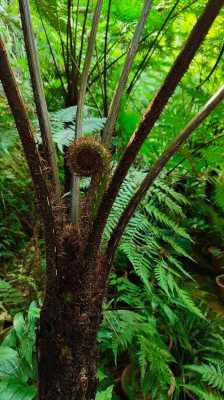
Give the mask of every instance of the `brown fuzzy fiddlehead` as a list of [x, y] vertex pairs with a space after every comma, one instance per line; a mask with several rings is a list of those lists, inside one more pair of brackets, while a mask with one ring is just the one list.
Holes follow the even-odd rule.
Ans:
[[82, 204], [82, 213], [85, 220], [85, 215], [89, 220], [90, 213], [94, 214], [103, 193], [106, 188], [110, 172], [111, 156], [108, 150], [93, 137], [82, 137], [77, 140], [69, 147], [67, 157], [67, 163], [71, 173], [75, 174], [81, 177], [91, 177], [91, 182], [87, 194]]
[[75, 225], [71, 224], [66, 224], [64, 228], [62, 235], [61, 240], [62, 247], [66, 254], [71, 256], [74, 257], [74, 255], [80, 255], [82, 251], [82, 242], [80, 232], [78, 228]]
[[110, 154], [106, 148], [102, 144], [98, 142], [92, 137], [82, 137], [74, 142], [69, 148], [67, 157], [68, 163], [69, 168], [71, 172], [82, 177], [91, 177], [97, 175], [101, 175], [108, 171], [109, 173], [110, 158]]

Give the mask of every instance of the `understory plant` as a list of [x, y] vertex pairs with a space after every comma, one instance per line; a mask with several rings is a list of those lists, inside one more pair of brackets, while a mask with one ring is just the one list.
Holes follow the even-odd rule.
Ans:
[[[131, 400], [147, 398], [176, 399], [184, 398], [207, 399], [217, 399], [223, 396], [223, 365], [224, 345], [223, 336], [224, 324], [222, 319], [212, 311], [208, 304], [208, 294], [199, 288], [184, 266], [188, 262], [192, 241], [188, 235], [184, 226], [185, 216], [183, 209], [189, 207], [188, 200], [178, 192], [164, 178], [157, 181], [152, 188], [150, 197], [147, 196], [128, 226], [118, 250], [114, 264], [116, 268], [111, 275], [108, 287], [107, 301], [104, 305], [104, 319], [98, 335], [100, 354], [98, 361], [98, 371], [99, 387], [96, 398], [101, 400], [118, 399], [124, 396]], [[3, 341], [0, 348], [0, 370], [2, 371], [0, 388], [6, 399], [16, 395], [18, 400], [25, 398], [29, 400], [35, 399], [37, 377], [35, 339], [35, 326], [38, 316], [37, 304], [32, 303], [25, 318], [21, 312], [15, 315], [12, 329]], [[127, 203], [144, 174], [140, 171], [132, 170], [121, 191], [107, 225], [106, 236], [110, 234], [119, 212]], [[3, 300], [7, 306], [8, 293]]]
[[[206, 293], [199, 289], [197, 284], [184, 267], [190, 260], [192, 241], [184, 226], [185, 213], [190, 205], [185, 197], [172, 188], [172, 180], [162, 178], [157, 181], [128, 226], [121, 243], [114, 264], [116, 268], [113, 272], [109, 281], [107, 301], [104, 305], [104, 320], [98, 335], [98, 343], [100, 350], [100, 358], [98, 362], [98, 371], [99, 387], [96, 398], [101, 400], [118, 399], [125, 395], [129, 400], [146, 397], [179, 399], [181, 396], [208, 399], [222, 398], [223, 384], [223, 371], [222, 363], [224, 348], [224, 343], [222, 338], [224, 326], [222, 321], [208, 306]], [[1, 389], [5, 400], [16, 394], [18, 400], [31, 400], [36, 398], [37, 368], [36, 370], [35, 328], [39, 312], [36, 304], [32, 303], [25, 319], [20, 311], [15, 315], [12, 329], [1, 345], [0, 350]], [[106, 228], [106, 238], [111, 232], [119, 214], [134, 193], [136, 187], [145, 174], [138, 170], [132, 170], [121, 190]], [[9, 311], [13, 310], [12, 303], [20, 304], [7, 284], [4, 292], [0, 290], [2, 303]]]
[[[102, 0], [95, 1], [84, 62], [78, 57], [74, 16], [78, 17], [79, 12], [73, 13], [73, 3], [69, 1], [66, 28], [61, 34], [62, 52], [67, 48], [68, 61], [65, 70], [68, 85], [67, 92], [59, 70], [67, 106], [77, 106], [74, 124], [75, 140], [68, 146], [64, 146], [65, 176], [69, 185], [69, 197], [67, 184], [63, 190], [59, 176], [58, 159], [51, 130], [32, 25], [29, 3], [24, 0], [19, 0], [20, 14], [41, 139], [41, 143], [34, 131], [27, 109], [21, 96], [3, 39], [0, 39], [0, 79], [18, 131], [29, 168], [43, 225], [46, 248], [46, 281], [44, 299], [41, 309], [37, 333], [38, 400], [95, 400], [97, 387], [96, 365], [98, 356], [97, 335], [103, 318], [102, 307], [113, 262], [119, 243], [124, 255], [131, 260], [149, 300], [151, 312], [154, 306], [153, 295], [159, 286], [170, 301], [194, 314], [199, 318], [203, 318], [202, 312], [195, 305], [184, 289], [178, 285], [178, 274], [184, 273], [178, 259], [174, 256], [172, 251], [186, 257], [186, 251], [174, 240], [173, 235], [189, 240], [188, 234], [149, 200], [139, 214], [136, 210], [156, 179], [170, 159], [194, 131], [224, 98], [223, 85], [172, 142], [144, 175], [130, 198], [126, 195], [127, 202], [117, 217], [113, 219], [120, 190], [133, 166], [141, 147], [154, 126], [182, 78], [224, 4], [224, 0], [208, 0], [185, 43], [176, 58], [161, 86], [148, 106], [126, 148], [116, 165], [112, 165], [113, 152], [111, 146], [121, 101], [148, 16], [152, 5], [150, 0], [145, 0], [117, 82], [117, 87], [107, 110], [105, 124], [100, 135], [85, 136], [83, 127], [84, 105], [89, 83], [88, 79], [96, 41], [96, 36], [102, 8]], [[172, 368], [167, 366], [173, 359], [158, 336], [160, 345], [159, 361], [164, 368], [156, 366], [151, 376], [161, 375], [160, 382], [152, 394], [156, 399], [159, 389], [162, 396], [168, 383], [173, 387]], [[148, 337], [142, 332], [137, 339], [140, 365], [140, 381], [145, 381], [151, 361], [147, 343]], [[135, 253], [129, 238], [129, 246], [124, 235], [137, 234], [133, 245], [139, 249]], [[81, 47], [85, 37], [88, 8], [84, 14]], [[170, 195], [161, 182], [159, 200]], [[155, 328], [152, 315], [146, 317], [152, 335]], [[188, 369], [204, 376], [194, 363]], [[106, 226], [110, 214], [113, 221], [107, 230]], [[222, 390], [221, 386], [208, 379], [216, 389]], [[136, 217], [140, 226], [136, 229], [132, 224]], [[151, 275], [150, 269], [155, 270], [155, 283]], [[84, 190], [82, 185], [84, 180], [89, 181]], [[175, 213], [181, 213], [177, 203]], [[168, 203], [163, 206], [171, 207], [172, 199]], [[161, 223], [154, 226], [154, 219]], [[163, 245], [159, 257], [158, 248]], [[144, 243], [148, 249], [144, 254]], [[148, 392], [152, 389], [149, 382]], [[155, 345], [155, 354], [159, 345]], [[177, 281], [172, 275], [177, 275]]]

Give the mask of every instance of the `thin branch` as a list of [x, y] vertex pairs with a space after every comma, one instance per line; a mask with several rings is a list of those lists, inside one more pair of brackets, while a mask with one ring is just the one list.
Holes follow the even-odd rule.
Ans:
[[203, 108], [190, 122], [186, 127], [171, 143], [168, 147], [157, 160], [148, 173], [137, 191], [123, 212], [119, 220], [117, 225], [112, 233], [111, 237], [109, 241], [106, 254], [110, 265], [116, 249], [124, 231], [128, 223], [132, 217], [136, 209], [146, 193], [152, 185], [155, 180], [160, 174], [164, 167], [174, 154], [178, 151], [180, 147], [189, 137], [195, 130], [220, 103], [224, 98], [224, 84], [206, 104]]
[[29, 0], [19, 0], [20, 12], [24, 37], [26, 52], [28, 60], [29, 68], [34, 96], [37, 112], [41, 134], [43, 147], [44, 156], [48, 164], [48, 166], [53, 185], [52, 187], [57, 195], [61, 194], [60, 193], [60, 187], [58, 170], [56, 156], [56, 152], [51, 133], [50, 128], [50, 124], [46, 101], [44, 93], [43, 84], [41, 77], [40, 67], [37, 50], [34, 37], [32, 26], [32, 22], [30, 13]]
[[[122, 58], [127, 54], [128, 50], [127, 48], [125, 51], [124, 51], [116, 58], [108, 64], [106, 66], [106, 71], [108, 71], [113, 66]], [[122, 41], [122, 35], [121, 33], [119, 40], [115, 41], [109, 48], [107, 52], [107, 56], [113, 48], [118, 45], [119, 42]], [[140, 44], [144, 43], [144, 42], [146, 39], [147, 38], [155, 32], [151, 32], [151, 33], [146, 35], [140, 40]], [[96, 82], [99, 78], [99, 75], [96, 75], [90, 82], [90, 86]], [[89, 76], [90, 78], [95, 70], [96, 70], [97, 66], [96, 64], [95, 64], [90, 72]], [[99, 61], [102, 61], [104, 56], [103, 53], [102, 55], [99, 59]], [[102, 74], [106, 73], [105, 72], [105, 69], [103, 69]], [[125, 31], [124, 34], [126, 33]]]
[[[142, 61], [138, 67], [138, 69], [135, 74], [127, 90], [127, 94], [130, 95], [130, 94], [137, 82], [140, 78], [142, 73], [146, 67], [146, 64], [148, 64], [153, 55], [156, 50], [158, 45], [161, 41], [162, 40], [164, 35], [167, 31], [169, 27], [168, 28], [167, 23], [173, 20], [178, 16], [184, 11], [193, 5], [198, 0], [193, 0], [191, 3], [186, 6], [182, 7], [179, 11], [174, 14], [173, 13], [173, 12], [178, 4], [178, 1], [176, 2], [167, 17], [164, 21], [156, 36], [155, 40], [153, 41], [148, 50]], [[146, 35], [143, 39], [143, 41], [145, 41], [149, 35]], [[163, 29], [166, 27], [166, 30]]]
[[198, 2], [198, 0], [194, 0], [192, 1], [188, 4], [182, 7], [179, 11], [174, 14], [172, 18], [176, 18], [178, 16], [184, 11], [188, 10], [191, 6]]
[[[106, 66], [106, 71], [108, 71], [113, 66], [122, 58], [127, 54], [127, 51], [124, 51], [123, 53], [112, 61], [111, 62], [111, 63]], [[99, 78], [99, 74], [93, 78], [91, 82], [90, 80], [89, 86], [91, 87]], [[101, 76], [104, 72], [104, 69], [101, 74]], [[97, 67], [96, 63], [95, 66], [96, 67]]]
[[71, 55], [72, 53], [75, 48], [74, 46], [73, 48], [73, 0], [71, 0], [71, 4], [70, 7], [68, 23], [69, 23], [69, 38], [70, 50]]
[[[185, 6], [180, 9], [180, 10], [170, 17], [170, 20], [172, 20], [176, 18], [178, 16], [184, 11], [190, 7], [192, 6], [190, 5], [192, 5], [198, 1], [199, 0], [193, 0], [192, 2]], [[142, 39], [140, 43], [141, 44], [143, 44], [151, 35], [155, 33], [155, 30], [154, 32], [150, 32], [145, 35]], [[162, 31], [161, 27], [160, 26], [159, 31]], [[161, 24], [163, 25], [165, 21]]]
[[108, 114], [108, 105], [107, 86], [107, 62], [108, 42], [108, 37], [110, 21], [111, 8], [112, 0], [109, 0], [108, 2], [107, 17], [105, 34], [104, 43], [104, 50], [103, 55], [104, 67], [103, 74], [104, 94], [104, 114], [106, 118]]
[[[125, 50], [122, 54], [112, 61], [106, 68], [107, 71], [113, 66], [123, 57], [126, 55], [128, 50]], [[197, 1], [199, 0], [194, 0], [188, 5], [184, 7], [179, 11], [173, 15], [171, 16], [170, 20], [172, 20], [174, 19], [184, 11]], [[147, 34], [141, 39], [140, 44], [141, 45], [147, 40], [149, 36], [150, 36], [155, 32], [151, 32]], [[99, 79], [99, 75], [98, 75], [94, 77], [90, 83], [90, 87], [91, 86]], [[111, 51], [113, 47], [117, 45], [118, 42], [114, 42], [108, 50], [108, 52], [107, 54]], [[89, 75], [90, 76], [92, 75], [96, 68], [97, 67], [96, 64], [95, 64]], [[103, 54], [100, 59], [100, 62], [103, 58]], [[153, 54], [150, 54], [150, 58], [151, 56]], [[104, 73], [104, 70], [101, 72]], [[160, 38], [159, 41], [161, 40]], [[154, 48], [153, 51], [154, 53]]]
[[[77, 1], [76, 12], [76, 19], [75, 26], [74, 41], [74, 56], [75, 58], [77, 54], [76, 51], [77, 45], [76, 47], [77, 39], [78, 26], [79, 12], [80, 0]], [[71, 53], [72, 55], [72, 50]]]
[[89, 8], [90, 0], [87, 0], [87, 3], [85, 11], [84, 19], [82, 27], [81, 42], [80, 50], [79, 52], [78, 63], [80, 69], [82, 59], [82, 55], [84, 43], [84, 40], [86, 27], [88, 12]]
[[[89, 86], [88, 82], [87, 85], [87, 90], [92, 99], [93, 103], [95, 106], [101, 118], [102, 117], [103, 117], [102, 111], [101, 110], [99, 106], [96, 101], [95, 97]], [[82, 76], [81, 75], [81, 72], [78, 65], [77, 61], [72, 57], [72, 60], [77, 71], [78, 77]]]
[[[123, 40], [123, 37], [126, 33], [126, 31], [119, 33], [119, 38], [111, 44], [111, 45], [107, 50], [107, 54], [105, 55], [109, 56], [108, 55], [115, 46], [117, 47], [119, 43]], [[91, 77], [96, 69], [97, 67], [96, 63], [92, 68], [89, 74], [89, 77]], [[104, 58], [104, 54], [102, 54], [99, 58], [100, 63]], [[127, 53], [128, 49], [123, 52], [123, 56], [125, 56]], [[98, 78], [98, 76], [93, 79], [95, 83], [96, 78], [97, 80]], [[108, 70], [108, 67], [105, 69]]]
[[221, 49], [214, 65], [211, 70], [207, 76], [200, 84], [197, 88], [198, 89], [202, 87], [211, 77], [217, 68], [222, 57], [224, 53], [224, 42], [223, 45]]
[[99, 85], [101, 92], [101, 96], [103, 104], [103, 108], [105, 111], [105, 99], [106, 95], [105, 97], [104, 87], [102, 79], [102, 74], [101, 74], [99, 58], [98, 54], [97, 43], [95, 46], [96, 60], [99, 76], [100, 77], [99, 81]]
[[57, 76], [61, 83], [61, 87], [63, 91], [65, 96], [66, 96], [67, 92], [65, 88], [64, 83], [62, 77], [62, 75], [57, 64], [56, 59], [54, 53], [54, 52], [50, 43], [49, 37], [48, 37], [46, 29], [44, 23], [43, 25], [43, 20], [41, 20], [42, 22], [42, 24], [45, 34], [48, 45], [53, 61], [56, 73]]
[[67, 0], [67, 22], [66, 39], [66, 51], [67, 59], [66, 61], [69, 69], [70, 63], [71, 45], [71, 9], [72, 5], [71, 0]]
[[60, 40], [62, 52], [63, 63], [64, 65], [65, 73], [67, 81], [67, 85], [69, 82], [69, 66], [68, 66], [66, 61], [65, 46], [62, 36], [62, 34], [60, 24], [60, 20], [58, 12], [58, 10], [56, 7], [57, 26], [58, 24], [58, 32]]
[[95, 44], [97, 30], [102, 6], [103, 0], [97, 0], [97, 3], [93, 19], [91, 33], [90, 31], [90, 36], [88, 42], [88, 46], [85, 59], [84, 66], [81, 78], [81, 83], [78, 104], [77, 108], [76, 121], [76, 138], [79, 138], [82, 134], [82, 125], [84, 102], [85, 98], [88, 79], [89, 70], [92, 58], [94, 48]]
[[167, 104], [169, 99], [173, 94], [178, 84], [188, 69], [190, 64], [201, 44], [204, 40], [211, 26], [224, 4], [224, 0], [209, 0], [203, 12], [197, 21], [191, 32], [185, 45], [177, 57], [164, 82], [147, 109], [145, 114], [137, 129], [132, 136], [126, 149], [115, 171], [108, 189], [104, 194], [89, 238], [89, 242], [92, 246], [92, 252], [97, 252], [101, 242], [102, 236], [108, 216], [125, 177], [130, 167], [134, 161], [142, 145]]
[[120, 78], [120, 79], [110, 106], [108, 116], [103, 133], [102, 141], [108, 146], [110, 146], [115, 125], [118, 116], [121, 99], [126, 86], [127, 80], [133, 64], [134, 58], [136, 54], [139, 44], [141, 35], [152, 4], [152, 0], [145, 0], [144, 3], [141, 16], [138, 23], [130, 45]]
[[47, 42], [49, 48], [53, 61], [54, 66], [55, 68], [56, 74], [61, 83], [61, 87], [63, 91], [65, 97], [67, 93], [67, 92], [65, 88], [63, 80], [58, 66], [56, 60], [53, 49], [52, 48], [47, 32], [42, 16], [39, 10], [38, 3], [36, 2], [37, 9], [40, 17], [41, 24], [43, 28]]
[[[184, 11], [190, 7], [198, 1], [199, 0], [193, 0], [192, 2], [187, 5], [183, 7], [173, 15], [169, 17], [170, 21], [173, 20], [178, 16]], [[143, 44], [151, 35], [155, 33], [155, 30], [154, 32], [150, 32], [145, 35], [142, 39], [140, 43], [141, 44]], [[162, 28], [161, 30], [162, 25], [159, 29], [159, 32], [160, 30], [162, 34]], [[165, 21], [161, 24], [163, 25]]]
[[178, 5], [180, 1], [181, 0], [176, 0], [175, 4], [173, 6], [159, 29], [155, 38], [149, 47], [146, 53], [138, 67], [131, 81], [127, 90], [127, 93], [130, 94], [140, 76], [142, 72], [145, 67], [146, 62], [147, 62], [153, 48], [155, 48], [156, 45], [159, 37], [166, 26], [170, 20], [173, 13]]
[[[75, 137], [77, 140], [82, 134], [82, 128], [83, 114], [84, 104], [87, 86], [89, 70], [91, 62], [95, 44], [97, 30], [100, 17], [103, 0], [97, 0], [96, 6], [92, 23], [92, 26], [89, 39], [81, 80], [81, 83], [77, 108], [76, 118]], [[71, 222], [74, 223], [79, 224], [80, 200], [79, 178], [76, 176], [73, 177], [72, 192], [71, 217]]]
[[[224, 137], [224, 134], [221, 134], [217, 136], [202, 144], [196, 148], [190, 151], [190, 156], [192, 156], [196, 155], [204, 148], [208, 147], [215, 142], [220, 139]], [[168, 176], [172, 174], [174, 170], [176, 170], [182, 163], [188, 159], [188, 157], [183, 157], [179, 162], [166, 173], [166, 176]]]

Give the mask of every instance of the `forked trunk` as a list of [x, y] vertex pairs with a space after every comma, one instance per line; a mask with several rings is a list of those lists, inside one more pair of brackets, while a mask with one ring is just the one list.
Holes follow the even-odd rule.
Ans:
[[[58, 264], [56, 268], [56, 276], [55, 283], [48, 281], [44, 303], [41, 312], [37, 343], [38, 351], [39, 395], [39, 400], [95, 400], [97, 381], [96, 377], [97, 347], [97, 332], [102, 319], [102, 304], [104, 296], [106, 279], [102, 260], [92, 260], [87, 264], [84, 260], [80, 245], [71, 235], [70, 239], [66, 238], [65, 253], [58, 257]], [[73, 246], [72, 253], [70, 250]]]

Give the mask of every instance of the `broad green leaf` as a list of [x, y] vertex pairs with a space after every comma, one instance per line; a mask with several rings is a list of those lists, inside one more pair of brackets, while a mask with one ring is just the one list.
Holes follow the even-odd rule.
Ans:
[[98, 392], [96, 396], [96, 400], [111, 400], [112, 398], [113, 386], [109, 386], [106, 390]]
[[21, 355], [26, 361], [32, 370], [33, 356], [33, 350], [34, 340], [28, 337], [26, 337], [22, 340], [20, 348], [20, 353]]
[[7, 379], [9, 380], [4, 380], [0, 382], [0, 399], [3, 400], [31, 400], [35, 399], [37, 394], [37, 390], [35, 386], [26, 384], [16, 380], [17, 379]]
[[6, 346], [1, 346], [0, 349], [0, 379], [7, 378], [16, 378], [22, 381], [22, 382], [26, 382], [31, 376], [32, 372], [25, 361], [20, 357], [18, 352]]
[[5, 346], [1, 346], [0, 349], [0, 378], [3, 378], [11, 376], [16, 376], [18, 375], [19, 363], [19, 359], [17, 351], [14, 350], [9, 347]]
[[23, 313], [19, 313], [15, 315], [13, 322], [14, 327], [16, 334], [18, 337], [20, 341], [22, 341], [24, 337], [25, 329], [25, 321], [23, 315]]
[[6, 346], [12, 348], [16, 348], [17, 338], [16, 334], [14, 329], [11, 329], [7, 336], [6, 336], [1, 344], [1, 346]]

